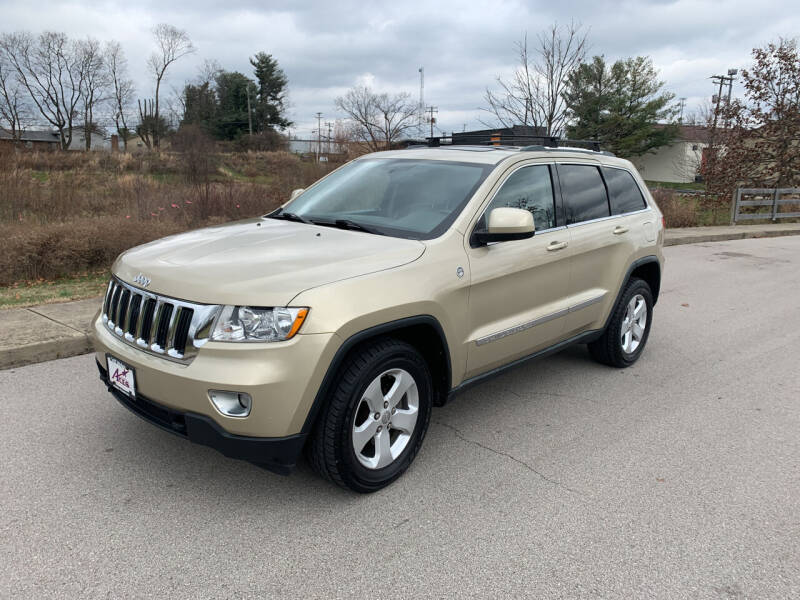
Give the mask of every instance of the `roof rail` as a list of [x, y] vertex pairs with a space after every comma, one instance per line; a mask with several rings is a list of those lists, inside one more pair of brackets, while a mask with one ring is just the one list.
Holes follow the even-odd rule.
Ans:
[[587, 148], [583, 148], [566, 145], [559, 145], [555, 147], [551, 146], [535, 145], [520, 148], [520, 152], [529, 151], [543, 151], [566, 150], [573, 152], [580, 152], [594, 154], [599, 154], [614, 157], [615, 155], [611, 152], [603, 150], [598, 150]]
[[[601, 149], [599, 140], [563, 140], [555, 136], [537, 135], [516, 135], [502, 132], [488, 134], [484, 133], [460, 133], [426, 138], [426, 146], [431, 147], [456, 147], [475, 146], [499, 149], [512, 149], [517, 148], [521, 151], [538, 151], [570, 148], [570, 151], [577, 151], [597, 153], [609, 156], [615, 156], [611, 153]], [[414, 140], [412, 145], [417, 146], [418, 142]]]

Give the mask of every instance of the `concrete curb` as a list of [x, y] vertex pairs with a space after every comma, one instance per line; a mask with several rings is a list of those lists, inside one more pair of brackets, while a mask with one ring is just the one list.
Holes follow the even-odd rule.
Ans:
[[[742, 226], [726, 228], [722, 231], [706, 231], [707, 228], [689, 228], [677, 230], [666, 230], [664, 245], [667, 246], [746, 239], [777, 237], [795, 235], [800, 235], [800, 223], [795, 227], [784, 226], [774, 229], [750, 229], [744, 230]], [[703, 231], [691, 231], [697, 229]]]
[[0, 329], [4, 334], [0, 339], [0, 369], [7, 369], [91, 352], [93, 345], [89, 334], [91, 321], [99, 309], [100, 297], [86, 300], [0, 311]]
[[[80, 301], [37, 306], [28, 308], [0, 310], [0, 329], [5, 335], [0, 337], [0, 370], [84, 354], [92, 352], [93, 346], [90, 335], [92, 320], [100, 305], [100, 297]], [[715, 242], [742, 239], [800, 235], [800, 223], [775, 225], [744, 225], [728, 227], [687, 228], [666, 230], [664, 245], [669, 246], [697, 243]]]
[[89, 353], [93, 351], [93, 345], [88, 335], [83, 335], [75, 338], [64, 338], [19, 346], [12, 349], [0, 351], [0, 370], [9, 369], [42, 362], [75, 356]]

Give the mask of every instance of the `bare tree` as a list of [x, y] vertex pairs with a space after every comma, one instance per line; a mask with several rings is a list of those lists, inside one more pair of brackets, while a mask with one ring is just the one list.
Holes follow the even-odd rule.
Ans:
[[77, 42], [76, 46], [80, 78], [83, 88], [81, 96], [84, 142], [85, 140], [85, 150], [89, 151], [91, 146], [92, 133], [99, 130], [94, 118], [94, 111], [100, 104], [106, 102], [110, 97], [110, 78], [100, 42], [92, 38]]
[[491, 114], [495, 123], [485, 123], [491, 127], [497, 123], [505, 127], [522, 125], [546, 128], [546, 135], [560, 135], [566, 126], [567, 112], [563, 96], [569, 75], [582, 63], [588, 48], [587, 35], [582, 26], [573, 22], [566, 26], [552, 25], [538, 36], [536, 47], [529, 51], [527, 34], [516, 44], [519, 63], [512, 78], [508, 80], [497, 77], [498, 91], [493, 91], [487, 88], [485, 98], [487, 105], [484, 109]]
[[122, 140], [124, 149], [127, 150], [127, 142], [133, 135], [127, 124], [127, 120], [135, 92], [134, 83], [128, 76], [128, 70], [127, 61], [121, 46], [117, 41], [106, 43], [105, 56], [106, 67], [113, 91], [113, 117], [117, 133]]
[[0, 50], [0, 130], [7, 131], [15, 142], [19, 141], [30, 119], [30, 108], [24, 97], [25, 93], [6, 57], [1, 47]]
[[[185, 31], [168, 24], [163, 23], [156, 25], [153, 29], [153, 33], [158, 49], [148, 60], [147, 65], [156, 81], [155, 96], [153, 116], [156, 123], [160, 121], [159, 103], [161, 83], [169, 66], [182, 57], [195, 52], [193, 44]], [[155, 127], [152, 132], [152, 146], [159, 147], [159, 127]], [[145, 115], [140, 112], [140, 116], [144, 122]]]
[[71, 42], [65, 34], [56, 32], [45, 32], [36, 37], [27, 32], [0, 35], [0, 46], [10, 66], [16, 73], [18, 81], [27, 91], [34, 105], [43, 118], [58, 130], [62, 149], [68, 149], [72, 141], [73, 121], [80, 105], [84, 86], [82, 79], [83, 75], [75, 42]]
[[390, 95], [386, 93], [375, 93], [367, 87], [354, 87], [343, 96], [336, 99], [336, 107], [345, 113], [352, 122], [352, 133], [355, 138], [364, 143], [373, 151], [391, 148], [391, 144], [401, 138], [404, 133], [418, 125], [416, 121], [418, 106], [412, 100], [408, 93]]

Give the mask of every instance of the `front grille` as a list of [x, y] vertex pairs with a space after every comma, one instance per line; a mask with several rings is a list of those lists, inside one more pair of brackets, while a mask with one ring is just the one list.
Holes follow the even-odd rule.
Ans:
[[189, 362], [196, 354], [198, 349], [209, 339], [214, 319], [219, 312], [220, 306], [192, 303], [144, 291], [113, 277], [109, 283], [103, 306], [102, 318], [108, 330], [130, 345], [145, 352], [180, 362]]

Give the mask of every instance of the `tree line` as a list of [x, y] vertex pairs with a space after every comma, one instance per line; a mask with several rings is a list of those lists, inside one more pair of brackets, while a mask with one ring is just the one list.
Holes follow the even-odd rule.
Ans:
[[103, 43], [91, 37], [79, 40], [70, 39], [66, 34], [57, 32], [44, 32], [38, 35], [26, 32], [0, 34], [0, 125], [16, 140], [34, 123], [46, 122], [58, 132], [62, 149], [70, 148], [77, 127], [83, 130], [86, 150], [91, 148], [91, 134], [96, 128], [96, 118], [101, 111], [110, 113], [118, 131], [124, 140], [130, 115], [131, 105], [135, 91], [127, 70], [127, 63], [120, 43], [113, 41]]
[[262, 133], [268, 130], [283, 129], [292, 124], [285, 118], [287, 79], [274, 57], [260, 51], [250, 61], [254, 69], [255, 82], [236, 72], [229, 72], [207, 61], [199, 81], [186, 85], [183, 91], [166, 100], [167, 108], [165, 112], [164, 86], [168, 70], [180, 59], [197, 51], [185, 30], [163, 22], [152, 28], [154, 50], [145, 63], [155, 92], [152, 97], [138, 97], [135, 85], [129, 74], [128, 63], [121, 45], [114, 40], [102, 42], [94, 38], [71, 39], [65, 33], [48, 31], [38, 34], [25, 31], [0, 34], [0, 128], [8, 132], [13, 140], [19, 141], [26, 130], [45, 123], [58, 132], [61, 149], [68, 149], [73, 143], [76, 132], [82, 133], [86, 150], [91, 150], [92, 134], [103, 130], [100, 122], [113, 123], [113, 128], [125, 145], [137, 135], [148, 148], [159, 148], [163, 138], [177, 126], [199, 125], [217, 139], [234, 139], [246, 132]]
[[[588, 33], [581, 25], [573, 23], [566, 26], [553, 25], [538, 35], [534, 43], [529, 44], [527, 34], [516, 45], [517, 65], [511, 78], [497, 77], [494, 88], [486, 87], [483, 111], [489, 117], [481, 121], [489, 128], [520, 125], [537, 128], [546, 136], [598, 140], [603, 147], [622, 157], [640, 155], [671, 142], [679, 134], [675, 117], [680, 113], [673, 94], [664, 90], [664, 82], [659, 80], [650, 58], [641, 56], [618, 60], [610, 65], [601, 54], [587, 59]], [[419, 108], [408, 93], [389, 95], [358, 85], [336, 100], [336, 107], [348, 117], [347, 134], [373, 150], [385, 149], [411, 133], [419, 124]]]
[[288, 79], [275, 58], [264, 52], [259, 52], [249, 60], [253, 70], [254, 81], [239, 72], [226, 71], [213, 61], [208, 61], [204, 64], [196, 81], [185, 85], [181, 96], [182, 124], [198, 126], [206, 133], [219, 140], [234, 140], [246, 134], [263, 134], [267, 132], [285, 129], [293, 124], [285, 116]]

